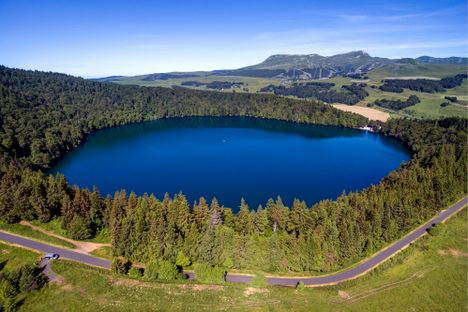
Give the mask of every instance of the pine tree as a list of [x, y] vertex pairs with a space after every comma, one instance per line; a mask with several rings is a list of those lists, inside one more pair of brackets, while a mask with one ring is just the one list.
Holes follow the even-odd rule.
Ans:
[[273, 232], [277, 232], [277, 231], [285, 229], [288, 219], [288, 212], [289, 214], [288, 208], [284, 206], [282, 202], [281, 197], [278, 196], [277, 201], [275, 202], [271, 199], [268, 200], [267, 205], [267, 209], [269, 216], [270, 221], [272, 225]]
[[249, 208], [247, 204], [243, 198], [242, 197], [236, 222], [235, 227], [236, 232], [241, 234], [242, 235], [248, 235], [252, 233], [253, 231], [253, 227], [251, 215]]
[[211, 217], [210, 224], [211, 227], [215, 227], [222, 224], [223, 221], [222, 218], [221, 210], [219, 206], [218, 202], [216, 198], [213, 198], [210, 206], [210, 210], [209, 212]]
[[252, 220], [254, 227], [255, 232], [256, 232], [263, 235], [267, 234], [267, 235], [271, 234], [272, 229], [271, 228], [269, 224], [269, 222], [267, 212], [265, 209], [263, 209], [261, 205], [259, 205], [256, 212], [254, 214], [252, 218]]
[[301, 233], [307, 233], [309, 225], [311, 221], [309, 214], [308, 209], [304, 201], [299, 201], [298, 199], [294, 199], [293, 205], [289, 213], [289, 218], [287, 226], [287, 230], [290, 232], [294, 232], [297, 237]]
[[204, 233], [209, 226], [211, 221], [211, 217], [210, 214], [206, 200], [202, 197], [201, 197], [198, 204], [196, 202], [193, 209], [194, 219], [197, 225], [199, 232]]
[[215, 235], [216, 231], [214, 228], [211, 228], [206, 231], [201, 240], [198, 252], [198, 261], [202, 262], [203, 263], [214, 265], [216, 264], [217, 257], [216, 252], [216, 239]]
[[[127, 203], [127, 197], [125, 191], [121, 191], [115, 193], [110, 215], [110, 228], [112, 240], [113, 255], [118, 256], [122, 255], [122, 249], [120, 245], [121, 237], [123, 236], [122, 229], [123, 220], [125, 215]], [[68, 200], [65, 200], [64, 206], [67, 205]]]
[[104, 227], [104, 217], [106, 206], [104, 201], [96, 187], [94, 187], [89, 197], [90, 201], [90, 206], [89, 215], [90, 221], [92, 228], [91, 228], [93, 236], [100, 230]]
[[189, 229], [191, 221], [190, 211], [190, 207], [185, 196], [180, 192], [175, 197], [173, 202], [174, 209], [176, 213], [176, 226], [178, 232], [185, 236]]

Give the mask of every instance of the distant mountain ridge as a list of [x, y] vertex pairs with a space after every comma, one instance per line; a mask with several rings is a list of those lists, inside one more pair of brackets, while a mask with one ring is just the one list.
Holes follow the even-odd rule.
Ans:
[[291, 55], [283, 54], [273, 55], [269, 57], [263, 62], [259, 64], [242, 68], [237, 70], [241, 72], [248, 70], [284, 70], [283, 74], [278, 75], [278, 78], [303, 79], [315, 79], [328, 78], [336, 75], [359, 74], [367, 72], [373, 69], [378, 68], [393, 62], [392, 60], [385, 58], [373, 57], [363, 51], [354, 51], [346, 53], [329, 56], [322, 56], [317, 54], [303, 55]]
[[91, 80], [102, 82], [111, 82], [119, 80], [123, 78], [126, 78], [126, 76], [107, 76], [109, 77], [95, 78], [88, 79]]
[[444, 58], [437, 58], [429, 56], [423, 56], [416, 58], [416, 61], [422, 64], [454, 64], [467, 65], [468, 61], [468, 58], [464, 57], [455, 57], [455, 56]]
[[[467, 57], [458, 57], [438, 58], [427, 56], [422, 56], [415, 59], [411, 58], [393, 59], [377, 57], [373, 57], [363, 51], [351, 51], [351, 52], [328, 56], [323, 56], [316, 54], [297, 55], [291, 54], [282, 54], [272, 55], [259, 64], [248, 66], [242, 68], [230, 70], [215, 70], [210, 72], [156, 73], [143, 76], [142, 80], [146, 81], [165, 80], [175, 78], [186, 78], [208, 76], [234, 76], [249, 77], [270, 78], [290, 80], [320, 79], [324, 79], [340, 75], [361, 75], [373, 70], [386, 66], [410, 64], [414, 65], [421, 64], [439, 64], [466, 65], [468, 61]], [[121, 76], [113, 76], [95, 80], [111, 82], [119, 80]]]

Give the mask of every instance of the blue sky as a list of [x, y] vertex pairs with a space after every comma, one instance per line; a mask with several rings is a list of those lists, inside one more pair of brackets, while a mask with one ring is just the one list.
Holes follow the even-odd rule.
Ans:
[[236, 0], [232, 1], [136, 1], [105, 0], [87, 1], [0, 0], [0, 64], [13, 67], [63, 72], [84, 77], [95, 77], [113, 75], [132, 75], [159, 72], [205, 70], [236, 68], [258, 63], [270, 55], [279, 53], [332, 55], [353, 50], [364, 50], [374, 56], [397, 58], [425, 55], [438, 56], [467, 56], [467, 0], [411, 1], [348, 1], [344, 0], [334, 1], [273, 1]]

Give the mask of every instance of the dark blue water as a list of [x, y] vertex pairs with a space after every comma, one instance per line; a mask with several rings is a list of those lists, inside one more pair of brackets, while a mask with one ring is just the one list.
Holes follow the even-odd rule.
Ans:
[[169, 119], [117, 127], [98, 131], [89, 136], [85, 144], [65, 156], [51, 172], [62, 172], [71, 183], [84, 187], [97, 186], [103, 195], [110, 194], [123, 188], [138, 194], [153, 193], [160, 198], [167, 192], [172, 195], [182, 190], [190, 203], [202, 196], [208, 199], [216, 197], [221, 204], [237, 210], [242, 196], [252, 209], [260, 204], [264, 205], [269, 198], [281, 196], [286, 205], [290, 205], [295, 197], [305, 200], [309, 206], [322, 199], [335, 198], [345, 191], [356, 191], [375, 183], [410, 158], [409, 152], [395, 139], [363, 131], [334, 127], [304, 125], [280, 121], [235, 117], [191, 117]]

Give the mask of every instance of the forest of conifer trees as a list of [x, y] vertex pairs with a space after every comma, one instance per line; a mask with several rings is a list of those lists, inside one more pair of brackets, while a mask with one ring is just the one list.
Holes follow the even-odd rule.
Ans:
[[258, 270], [269, 272], [302, 271], [325, 272], [341, 268], [377, 251], [409, 231], [464, 194], [467, 183], [467, 119], [454, 118], [432, 121], [393, 119], [379, 125], [381, 133], [395, 137], [406, 144], [413, 151], [413, 159], [388, 175], [379, 183], [359, 192], [344, 194], [336, 200], [324, 200], [310, 207], [298, 198], [289, 208], [279, 198], [271, 199], [262, 206], [252, 207], [239, 198], [239, 213], [219, 205], [217, 200], [201, 198], [190, 204], [182, 193], [158, 198], [152, 195], [128, 194], [123, 190], [105, 198], [98, 191], [71, 187], [63, 175], [51, 176], [42, 172], [69, 150], [79, 145], [88, 133], [97, 129], [128, 123], [173, 116], [204, 115], [244, 115], [309, 123], [354, 127], [365, 125], [368, 121], [360, 116], [339, 111], [325, 104], [299, 101], [271, 95], [218, 93], [179, 89], [149, 88], [99, 83], [60, 74], [18, 70], [0, 67], [0, 143], [1, 159], [0, 198], [0, 217], [2, 221], [38, 220], [44, 223], [59, 217], [63, 229], [74, 239], [89, 239], [106, 232], [111, 237], [113, 254], [132, 262], [147, 263], [146, 275], [165, 279], [176, 278], [181, 267], [192, 264], [201, 272], [207, 268], [221, 271], [229, 269]]

